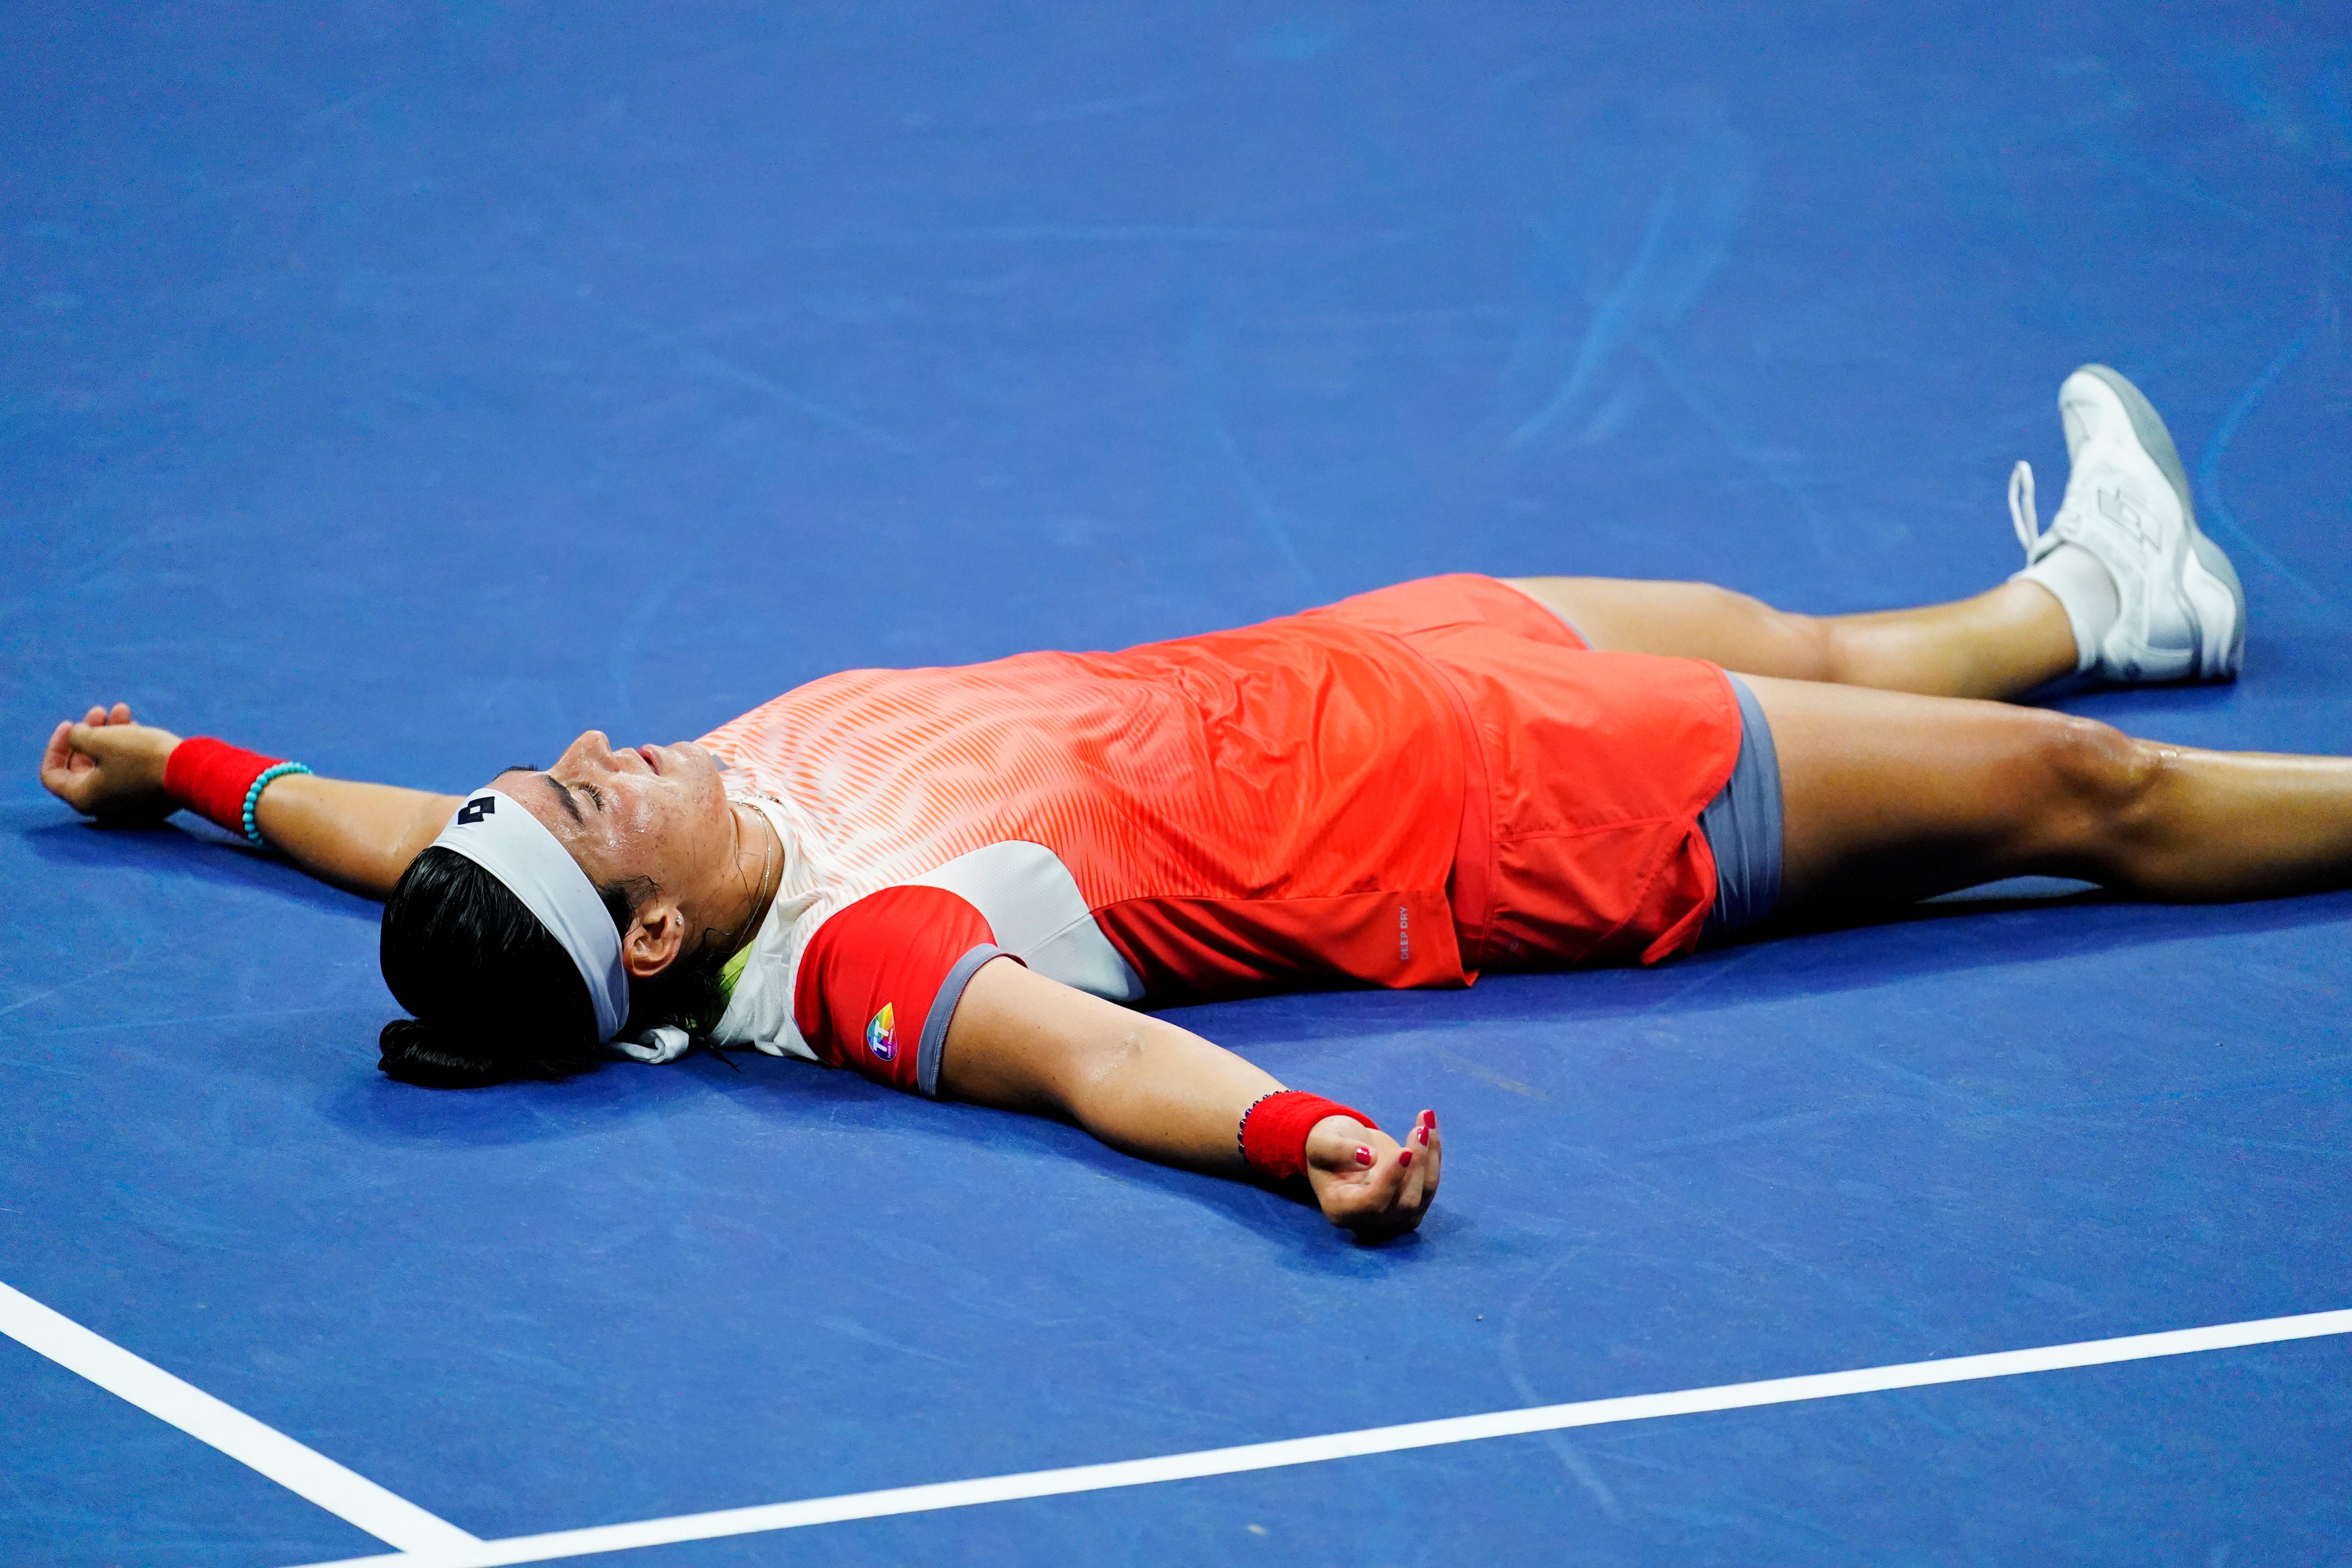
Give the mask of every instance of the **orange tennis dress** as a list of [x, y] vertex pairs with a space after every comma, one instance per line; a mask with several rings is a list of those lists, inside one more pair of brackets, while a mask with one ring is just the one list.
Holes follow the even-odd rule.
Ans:
[[948, 1021], [971, 973], [999, 955], [1112, 1000], [1152, 1005], [1328, 984], [1463, 986], [1484, 970], [1662, 959], [1695, 946], [1715, 894], [1715, 862], [1696, 820], [1738, 759], [1740, 715], [1724, 672], [1704, 662], [1592, 651], [1543, 605], [1492, 578], [1457, 574], [1410, 583], [1255, 626], [1103, 654], [1034, 653], [959, 668], [844, 671], [793, 690], [703, 738], [731, 768], [734, 792], [769, 815], [787, 849], [777, 901], [744, 959], [719, 1037], [858, 1069], [894, 1086], [934, 1093]]

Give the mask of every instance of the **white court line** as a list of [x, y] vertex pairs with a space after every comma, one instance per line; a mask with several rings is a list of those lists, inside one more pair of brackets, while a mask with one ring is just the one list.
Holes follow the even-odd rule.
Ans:
[[391, 1545], [414, 1552], [478, 1545], [477, 1538], [171, 1374], [7, 1286], [0, 1283], [0, 1332], [215, 1448]]
[[1244, 1472], [1493, 1437], [1970, 1381], [2352, 1332], [2352, 1309], [2032, 1349], [1463, 1416], [1156, 1458], [888, 1489], [491, 1541], [467, 1546], [312, 1564], [308, 1568], [487, 1568], [849, 1521]]

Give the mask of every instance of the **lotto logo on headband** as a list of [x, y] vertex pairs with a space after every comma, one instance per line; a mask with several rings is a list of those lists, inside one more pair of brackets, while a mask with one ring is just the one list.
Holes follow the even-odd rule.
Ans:
[[495, 797], [487, 795], [468, 802], [460, 809], [456, 817], [457, 825], [468, 826], [478, 823], [487, 816], [494, 815], [495, 809]]
[[870, 1053], [879, 1060], [887, 1061], [895, 1057], [895, 1019], [893, 1006], [887, 1003], [869, 1023], [866, 1032], [866, 1044]]

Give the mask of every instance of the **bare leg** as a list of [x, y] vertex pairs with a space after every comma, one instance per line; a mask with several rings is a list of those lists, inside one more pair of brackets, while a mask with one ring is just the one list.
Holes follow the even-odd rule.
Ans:
[[2015, 874], [2077, 877], [2155, 899], [2188, 901], [2266, 897], [2352, 885], [2352, 759], [2203, 752], [2132, 739], [2102, 723], [2041, 710], [1759, 677], [1749, 681], [1772, 727], [1785, 795], [1784, 910], [1847, 910], [1901, 901]]
[[1564, 577], [1505, 579], [1561, 616], [1597, 648], [1705, 658], [1744, 674], [1951, 697], [2011, 699], [2076, 668], [2076, 647], [2064, 612], [2051, 593], [2032, 582], [2010, 582], [1969, 599], [1924, 608], [1821, 618], [1775, 609], [1752, 597], [1706, 584]]

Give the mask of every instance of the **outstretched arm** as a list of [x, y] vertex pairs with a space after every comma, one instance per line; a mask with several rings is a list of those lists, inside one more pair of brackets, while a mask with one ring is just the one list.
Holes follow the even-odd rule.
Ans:
[[[1070, 1119], [1115, 1149], [1156, 1161], [1236, 1177], [1248, 1173], [1236, 1142], [1241, 1118], [1256, 1100], [1285, 1087], [1263, 1069], [1188, 1031], [1045, 978], [1007, 959], [986, 963], [969, 982], [950, 1026], [940, 1071], [942, 1091], [961, 1100]], [[1307, 1136], [1307, 1177], [1326, 1217], [1370, 1241], [1417, 1227], [1437, 1192], [1442, 1152], [1433, 1113], [1423, 1112], [1402, 1144], [1345, 1116], [1325, 1117]]]
[[[262, 795], [255, 820], [266, 841], [308, 873], [377, 900], [388, 897], [412, 859], [436, 837], [460, 798], [395, 786], [296, 774], [278, 778]], [[164, 730], [134, 722], [126, 703], [91, 709], [81, 722], [61, 722], [49, 739], [39, 771], [44, 785], [79, 812], [108, 824], [157, 823], [180, 806], [164, 789], [165, 766], [181, 738]]]

